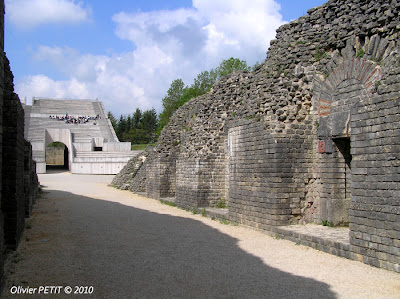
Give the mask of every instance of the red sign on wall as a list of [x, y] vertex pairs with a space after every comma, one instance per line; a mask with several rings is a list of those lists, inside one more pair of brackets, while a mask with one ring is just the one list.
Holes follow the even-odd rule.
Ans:
[[321, 153], [325, 153], [325, 141], [321, 140], [318, 142], [318, 152]]

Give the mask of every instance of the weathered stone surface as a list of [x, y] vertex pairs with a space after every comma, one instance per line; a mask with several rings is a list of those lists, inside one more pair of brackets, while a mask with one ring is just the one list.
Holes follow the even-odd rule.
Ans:
[[[4, 98], [3, 100], [5, 83], [4, 76], [4, 68], [3, 55], [0, 55], [0, 129], [0, 167], [4, 166], [3, 165], [3, 160], [2, 156], [3, 148], [3, 126], [4, 104]], [[0, 208], [0, 270], [0, 285], [2, 286], [4, 282], [3, 270], [4, 268], [4, 251], [5, 247], [4, 240], [4, 217], [3, 212]], [[4, 50], [4, 1], [0, 1], [0, 49]], [[2, 171], [0, 171], [0, 207], [4, 199], [2, 192]]]
[[325, 223], [332, 225], [350, 225], [350, 255], [372, 265], [398, 271], [400, 262], [399, 247], [400, 232], [399, 221], [400, 180], [399, 109], [400, 84], [399, 1], [384, 1], [332, 0], [309, 11], [307, 15], [279, 28], [275, 40], [271, 41], [265, 62], [252, 73], [233, 73], [216, 83], [208, 94], [193, 99], [176, 111], [146, 161], [147, 195], [156, 198], [175, 195], [177, 204], [184, 207], [215, 207], [221, 202], [228, 204], [230, 218], [239, 223], [269, 230], [276, 226], [308, 222]]
[[18, 245], [25, 223], [25, 208], [24, 185], [24, 114], [23, 109], [18, 97], [13, 91], [13, 76], [10, 70], [8, 59], [4, 59], [5, 82], [6, 81], [4, 92], [4, 111], [6, 112], [3, 117], [3, 146], [2, 185], [2, 192], [3, 198], [1, 206], [4, 216], [5, 243], [9, 247], [15, 250]]
[[4, 282], [4, 258], [5, 249], [16, 249], [22, 234], [24, 228], [25, 218], [29, 216], [34, 198], [37, 193], [39, 184], [36, 173], [36, 166], [32, 159], [32, 149], [30, 143], [24, 140], [24, 111], [18, 97], [14, 92], [13, 83], [13, 76], [9, 66], [9, 62], [4, 53], [4, 1], [0, 1], [0, 45], [1, 49], [0, 60], [0, 174], [0, 286], [0, 292]]
[[145, 192], [146, 188], [146, 176], [140, 173], [145, 173], [145, 162], [151, 148], [151, 146], [144, 151], [140, 154], [130, 160], [127, 164], [121, 171], [121, 172], [116, 175], [111, 183], [111, 185], [118, 189], [127, 190], [132, 188], [132, 191], [141, 192]]

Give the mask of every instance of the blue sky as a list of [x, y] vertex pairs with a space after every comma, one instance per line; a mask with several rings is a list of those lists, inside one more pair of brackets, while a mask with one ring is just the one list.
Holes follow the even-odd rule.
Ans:
[[154, 108], [160, 113], [162, 99], [174, 79], [182, 78], [186, 84], [191, 84], [195, 76], [202, 71], [216, 67], [224, 59], [234, 57], [246, 60], [250, 66], [265, 59], [270, 40], [274, 38], [276, 29], [282, 24], [306, 14], [308, 9], [323, 4], [325, 0], [305, 0], [301, 1], [283, 0], [176, 0], [172, 1], [158, 0], [116, 0], [110, 1], [88, 0], [6, 0], [5, 37], [5, 50], [11, 62], [11, 68], [14, 74], [15, 91], [30, 104], [32, 96], [63, 98], [98, 99], [104, 103], [107, 110], [116, 115], [132, 113], [137, 107], [143, 110]]

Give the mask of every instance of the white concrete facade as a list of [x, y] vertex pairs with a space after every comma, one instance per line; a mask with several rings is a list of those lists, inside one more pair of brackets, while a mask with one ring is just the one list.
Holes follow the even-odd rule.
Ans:
[[[71, 173], [80, 174], [116, 174], [123, 168], [130, 159], [138, 154], [138, 151], [131, 151], [131, 146], [130, 142], [119, 142], [111, 123], [106, 114], [102, 103], [96, 100], [75, 100], [40, 98], [34, 98], [31, 105], [23, 105], [25, 112], [25, 138], [32, 143], [33, 157], [37, 164], [37, 173], [46, 173], [46, 148], [50, 143], [57, 142], [62, 142], [68, 149], [68, 167]], [[79, 119], [83, 122], [78, 123]]]

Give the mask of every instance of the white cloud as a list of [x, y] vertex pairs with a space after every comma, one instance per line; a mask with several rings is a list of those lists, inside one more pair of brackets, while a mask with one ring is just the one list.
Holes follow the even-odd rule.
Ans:
[[78, 23], [90, 20], [91, 11], [89, 8], [85, 8], [81, 2], [77, 3], [73, 0], [6, 0], [5, 2], [6, 16], [12, 24], [21, 29], [30, 29], [42, 24], [55, 23]]
[[117, 23], [117, 33], [120, 38], [130, 40], [139, 48], [143, 46], [157, 46], [167, 53], [173, 53], [175, 58], [187, 57], [191, 60], [195, 59], [197, 65], [206, 62], [206, 67], [213, 66], [222, 60], [232, 56], [244, 59], [251, 65], [260, 59], [264, 59], [270, 40], [274, 38], [276, 28], [284, 23], [279, 12], [280, 6], [272, 0], [254, 0], [250, 1], [244, 0], [217, 1], [212, 0], [193, 0], [193, 9], [181, 9], [170, 11], [141, 12], [128, 14], [123, 12], [116, 15], [112, 18]]
[[148, 109], [152, 108], [151, 103], [146, 100], [143, 87], [139, 86], [136, 82], [131, 71], [133, 63], [133, 54], [129, 53], [113, 57], [86, 54], [82, 55], [75, 50], [69, 48], [65, 48], [41, 46], [33, 57], [39, 62], [49, 62], [61, 70], [66, 74], [69, 75], [69, 79], [56, 81], [44, 75], [27, 76], [15, 84], [15, 89], [22, 99], [26, 97], [29, 104], [32, 97], [76, 98], [81, 99], [98, 99], [104, 102], [107, 109], [119, 114], [124, 114], [135, 109], [139, 106], [143, 109]]
[[[283, 23], [278, 4], [271, 0], [234, 0], [226, 1], [204, 0], [193, 0], [193, 8], [165, 11], [141, 12], [128, 14], [124, 12], [114, 15], [113, 19], [116, 24], [116, 33], [118, 37], [132, 42], [136, 46], [134, 51], [114, 56], [83, 54], [74, 49], [42, 46], [37, 49], [34, 59], [43, 63], [49, 62], [70, 79], [65, 81], [54, 81], [42, 75], [25, 78], [16, 84], [16, 91], [23, 97], [25, 92], [35, 96], [50, 96], [98, 98], [105, 103], [105, 107], [117, 115], [133, 112], [135, 108], [146, 109], [154, 108], [161, 112], [161, 101], [173, 80], [181, 77], [186, 84], [190, 84], [199, 72], [216, 67], [224, 59], [234, 57], [246, 60], [250, 66], [258, 61], [264, 60], [269, 41], [274, 38], [276, 28]], [[75, 85], [81, 91], [72, 90]]]
[[74, 78], [70, 80], [66, 81], [55, 81], [43, 75], [37, 75], [33, 76], [24, 77], [23, 81], [16, 85], [16, 92], [19, 94], [23, 94], [29, 99], [35, 96], [47, 97], [68, 98], [87, 98], [88, 94], [88, 91], [85, 84], [79, 81]]

